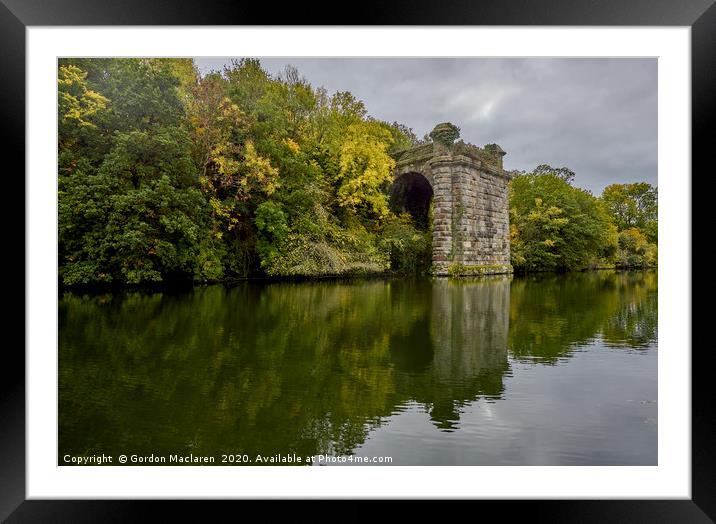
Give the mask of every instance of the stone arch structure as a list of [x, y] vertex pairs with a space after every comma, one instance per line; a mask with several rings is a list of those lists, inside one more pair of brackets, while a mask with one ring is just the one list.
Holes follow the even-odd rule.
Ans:
[[503, 169], [503, 158], [506, 153], [496, 144], [488, 144], [482, 148], [457, 140], [460, 130], [450, 122], [437, 125], [430, 135], [434, 142], [395, 153], [396, 165], [394, 175], [394, 186], [407, 176], [421, 175], [432, 188], [433, 210], [432, 230], [433, 234], [432, 261], [436, 275], [462, 275], [511, 273], [509, 238], [509, 212], [508, 183], [511, 175]]

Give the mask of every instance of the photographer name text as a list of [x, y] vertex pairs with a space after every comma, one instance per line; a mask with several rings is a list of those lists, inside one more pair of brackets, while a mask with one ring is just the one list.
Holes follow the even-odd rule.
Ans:
[[101, 454], [91, 455], [76, 455], [66, 454], [62, 456], [62, 464], [69, 465], [90, 466], [136, 464], [148, 465], [161, 464], [193, 464], [197, 465], [210, 464], [250, 464], [259, 465], [274, 464], [278, 465], [301, 464], [314, 464], [371, 463], [388, 464], [392, 463], [392, 457], [384, 456], [363, 457], [351, 455], [335, 456], [322, 454], [309, 456], [304, 456], [293, 453], [272, 455], [222, 454], [218, 456], [208, 455], [197, 455], [191, 453], [187, 454], [171, 454], [167, 455], [151, 454], [120, 454], [116, 458], [112, 455]]

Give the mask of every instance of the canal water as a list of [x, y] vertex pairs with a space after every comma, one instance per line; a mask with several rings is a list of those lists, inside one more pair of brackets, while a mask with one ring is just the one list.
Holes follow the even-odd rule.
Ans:
[[657, 273], [600, 271], [571, 274], [482, 278], [473, 280], [407, 279], [254, 283], [200, 287], [180, 292], [63, 293], [59, 302], [59, 466], [66, 456], [128, 456], [127, 465], [206, 463], [217, 465], [295, 464], [359, 465], [657, 465]]

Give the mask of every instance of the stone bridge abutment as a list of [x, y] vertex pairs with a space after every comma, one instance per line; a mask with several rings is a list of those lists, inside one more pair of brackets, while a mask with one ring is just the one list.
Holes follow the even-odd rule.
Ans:
[[430, 186], [433, 205], [432, 222], [432, 263], [436, 275], [472, 275], [510, 273], [509, 203], [508, 186], [510, 174], [504, 170], [502, 160], [505, 153], [497, 144], [488, 144], [482, 148], [457, 140], [460, 130], [450, 122], [437, 125], [430, 135], [434, 142], [397, 153], [394, 183], [406, 185], [406, 201], [414, 203], [406, 206], [418, 223], [420, 214], [414, 210], [422, 207], [427, 190], [418, 188], [423, 178]]

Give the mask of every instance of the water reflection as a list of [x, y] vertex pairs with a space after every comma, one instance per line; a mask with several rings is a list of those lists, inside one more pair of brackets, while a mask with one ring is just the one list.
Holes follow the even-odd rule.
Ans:
[[432, 420], [439, 429], [454, 430], [459, 420], [459, 408], [480, 396], [498, 397], [503, 389], [502, 376], [508, 369], [507, 355], [510, 293], [510, 278], [497, 277], [469, 282], [459, 282], [439, 280], [432, 284], [431, 305], [425, 323], [429, 326], [433, 357], [426, 372], [418, 376], [400, 376], [398, 387], [404, 398], [414, 400], [427, 406]]
[[597, 337], [615, 348], [652, 348], [657, 336], [656, 274], [599, 272], [562, 276], [481, 279], [476, 281], [418, 280], [244, 284], [231, 287], [213, 286], [175, 294], [133, 292], [88, 296], [67, 293], [61, 297], [59, 311], [59, 454], [126, 453], [264, 454], [351, 454], [374, 430], [390, 424], [395, 415], [418, 404], [426, 411], [438, 439], [460, 432], [464, 408], [486, 402], [505, 403], [505, 379], [512, 375], [513, 360], [554, 364]]
[[611, 345], [634, 348], [646, 348], [657, 340], [657, 272], [585, 272], [566, 276], [549, 274], [532, 276], [514, 280], [511, 287], [510, 319], [511, 325], [509, 340], [510, 349], [515, 357], [546, 362], [552, 362], [566, 355], [572, 347], [590, 342], [596, 337], [602, 337]]

